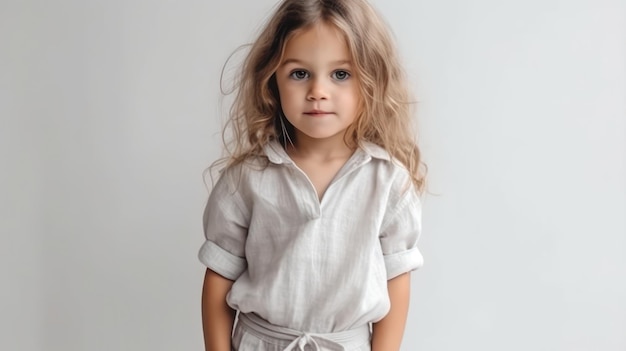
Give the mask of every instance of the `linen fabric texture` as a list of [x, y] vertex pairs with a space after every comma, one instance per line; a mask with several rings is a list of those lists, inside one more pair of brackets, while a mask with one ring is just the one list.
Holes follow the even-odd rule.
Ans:
[[243, 313], [253, 313], [274, 325], [310, 333], [329, 333], [349, 330], [378, 321], [386, 315], [390, 307], [386, 281], [422, 266], [423, 258], [417, 247], [421, 229], [421, 201], [406, 169], [382, 148], [372, 143], [364, 143], [357, 149], [332, 180], [321, 200], [306, 174], [297, 167], [277, 141], [271, 141], [264, 149], [266, 155], [229, 168], [221, 173], [210, 194], [204, 214], [204, 231], [206, 240], [200, 248], [198, 257], [205, 266], [226, 278], [234, 281], [226, 300], [229, 306]]
[[371, 351], [371, 335], [369, 325], [364, 325], [357, 329], [327, 334], [311, 334], [272, 325], [253, 314], [239, 314], [232, 338], [232, 351], [299, 351], [303, 350], [318, 351]]

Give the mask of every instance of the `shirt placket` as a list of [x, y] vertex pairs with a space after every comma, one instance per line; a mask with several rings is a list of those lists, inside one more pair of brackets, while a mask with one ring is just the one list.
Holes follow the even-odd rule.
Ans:
[[[299, 168], [291, 159], [284, 163], [296, 177], [297, 181], [300, 186], [298, 191], [294, 191], [294, 195], [302, 210], [309, 220], [320, 218], [322, 214], [322, 205], [325, 200], [320, 201], [316, 190], [306, 173]], [[334, 184], [338, 182], [346, 176], [355, 171], [371, 160], [371, 156], [359, 150], [357, 155], [349, 159], [347, 164], [342, 167], [327, 187], [326, 192], [332, 191]]]
[[298, 166], [291, 162], [289, 164], [290, 169], [296, 177], [299, 186], [298, 191], [294, 191], [294, 195], [302, 210], [308, 219], [318, 219], [321, 215], [321, 204], [314, 186], [306, 174]]

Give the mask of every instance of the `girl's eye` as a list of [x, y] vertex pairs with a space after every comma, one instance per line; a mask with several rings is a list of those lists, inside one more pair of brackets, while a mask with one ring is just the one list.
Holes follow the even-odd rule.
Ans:
[[350, 73], [344, 70], [338, 70], [332, 73], [333, 80], [334, 79], [341, 81], [348, 79], [350, 77]]
[[295, 70], [297, 71], [293, 71], [290, 75], [291, 78], [298, 80], [302, 80], [308, 78], [309, 76], [308, 72], [307, 72], [303, 70]]

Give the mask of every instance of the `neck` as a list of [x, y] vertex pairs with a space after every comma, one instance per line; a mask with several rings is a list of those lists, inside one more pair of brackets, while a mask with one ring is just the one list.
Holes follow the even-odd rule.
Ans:
[[293, 146], [288, 144], [287, 151], [289, 155], [298, 158], [308, 158], [322, 160], [328, 160], [340, 158], [348, 158], [354, 151], [354, 149], [349, 147], [345, 142], [342, 134], [334, 138], [323, 139], [323, 140], [311, 138], [299, 132]]

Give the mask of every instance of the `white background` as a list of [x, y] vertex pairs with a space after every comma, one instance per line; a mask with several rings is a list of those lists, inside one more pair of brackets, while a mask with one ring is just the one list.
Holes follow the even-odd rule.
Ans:
[[[0, 2], [0, 231], [0, 349], [67, 351], [98, 350], [202, 350], [200, 291], [204, 269], [195, 257], [202, 240], [201, 215], [207, 192], [202, 179], [202, 170], [220, 154], [219, 74], [229, 54], [251, 39], [275, 1], [30, 0]], [[619, 0], [433, 1], [379, 0], [374, 2], [391, 24], [417, 94], [421, 145], [430, 170], [430, 194], [425, 198], [424, 229], [421, 244], [426, 266], [413, 274], [412, 302], [403, 350], [501, 350], [626, 351], [626, 4]]]

